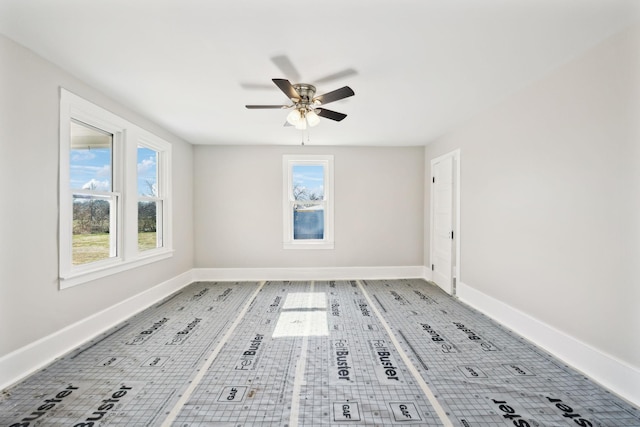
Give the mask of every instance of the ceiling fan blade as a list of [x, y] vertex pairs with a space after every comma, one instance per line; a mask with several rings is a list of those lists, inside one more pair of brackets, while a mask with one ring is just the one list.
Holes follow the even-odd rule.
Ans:
[[284, 79], [271, 79], [292, 101], [297, 102], [300, 100], [300, 96], [298, 93], [288, 80]]
[[271, 58], [271, 60], [287, 78], [297, 82], [300, 81], [300, 75], [289, 58], [285, 55], [279, 55]]
[[314, 98], [313, 101], [318, 101], [322, 104], [326, 104], [349, 97], [355, 95], [354, 91], [348, 86], [345, 86], [341, 88], [327, 93]]
[[347, 115], [345, 114], [330, 110], [322, 108], [317, 108], [315, 111], [317, 112], [318, 116], [330, 119], [336, 121], [340, 121], [347, 117]]
[[312, 80], [317, 84], [325, 83], [358, 74], [356, 70], [352, 68], [348, 68], [341, 71], [327, 75], [318, 79]]
[[287, 105], [246, 105], [245, 107], [248, 109], [285, 109], [291, 107]]

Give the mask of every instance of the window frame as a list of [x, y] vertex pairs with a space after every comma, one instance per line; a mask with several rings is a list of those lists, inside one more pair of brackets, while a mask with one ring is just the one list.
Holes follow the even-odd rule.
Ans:
[[[334, 155], [283, 155], [283, 249], [318, 249], [333, 250], [335, 245], [334, 238]], [[293, 167], [300, 166], [323, 166], [324, 179], [323, 200], [309, 203], [324, 205], [324, 239], [294, 239], [294, 231], [293, 208], [294, 204], [300, 202], [293, 199]]]
[[[171, 144], [118, 116], [60, 87], [59, 156], [59, 286], [60, 290], [171, 257], [173, 253], [171, 242], [171, 199], [168, 192], [171, 179], [170, 170]], [[111, 238], [115, 239], [115, 256], [105, 259], [80, 265], [73, 265], [73, 193], [87, 193], [87, 190], [70, 189], [70, 159], [71, 143], [70, 136], [72, 120], [112, 134], [112, 193], [117, 200], [115, 216], [115, 231], [110, 230]], [[137, 241], [137, 148], [139, 140], [145, 140], [144, 145], [149, 145], [149, 141], [159, 148], [165, 161], [159, 176], [167, 190], [166, 204], [163, 208], [163, 247], [139, 253]]]

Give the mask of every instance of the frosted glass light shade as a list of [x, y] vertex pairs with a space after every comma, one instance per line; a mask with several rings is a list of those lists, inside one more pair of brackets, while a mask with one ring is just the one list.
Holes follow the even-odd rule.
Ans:
[[319, 116], [313, 111], [308, 111], [306, 114], [306, 118], [308, 123], [310, 127], [316, 126], [320, 121]]
[[301, 113], [298, 109], [294, 109], [288, 114], [287, 118], [287, 122], [294, 126], [301, 121], [302, 121], [303, 118]]

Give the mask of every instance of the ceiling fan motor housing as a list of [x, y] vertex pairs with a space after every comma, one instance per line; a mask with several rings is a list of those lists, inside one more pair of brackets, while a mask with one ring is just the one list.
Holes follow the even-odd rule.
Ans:
[[316, 91], [316, 89], [314, 85], [303, 83], [298, 84], [294, 84], [293, 86], [296, 91], [300, 96], [300, 101], [296, 103], [296, 107], [306, 107], [311, 104]]

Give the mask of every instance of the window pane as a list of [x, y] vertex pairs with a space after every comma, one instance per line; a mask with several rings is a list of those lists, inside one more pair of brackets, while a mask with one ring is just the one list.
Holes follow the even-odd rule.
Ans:
[[322, 205], [306, 204], [296, 204], [293, 208], [294, 236], [294, 240], [311, 239], [324, 239], [324, 209]]
[[106, 259], [116, 254], [111, 234], [112, 214], [116, 210], [112, 208], [112, 197], [104, 197], [73, 194], [73, 224], [72, 261], [73, 265], [79, 265]]
[[296, 200], [324, 200], [324, 167], [321, 165], [293, 165], [292, 181], [293, 199]]
[[162, 245], [157, 232], [158, 228], [158, 217], [157, 212], [161, 211], [161, 202], [153, 201], [138, 201], [138, 247], [139, 251], [143, 251], [155, 248], [163, 246]]
[[70, 170], [70, 189], [85, 189], [112, 192], [112, 153], [113, 135], [90, 126], [72, 120], [71, 125]]
[[138, 195], [150, 197], [158, 197], [158, 171], [157, 167], [158, 161], [158, 152], [149, 148], [141, 146], [138, 146], [137, 155], [137, 181]]

